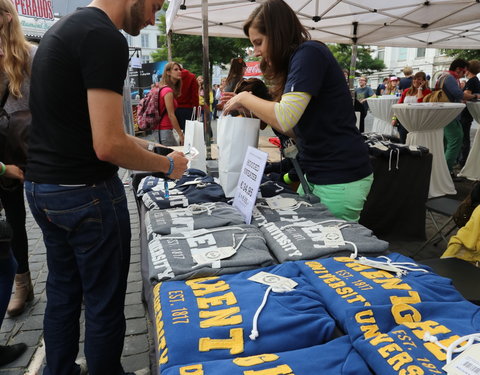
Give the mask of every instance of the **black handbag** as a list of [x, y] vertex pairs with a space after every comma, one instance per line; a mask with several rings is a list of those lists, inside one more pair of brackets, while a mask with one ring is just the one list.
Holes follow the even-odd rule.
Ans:
[[[27, 151], [28, 139], [31, 121], [31, 114], [30, 110], [22, 110], [11, 113], [7, 113], [4, 107], [9, 95], [8, 83], [7, 88], [2, 98], [0, 105], [0, 161], [6, 164], [13, 164], [24, 170], [27, 162]], [[5, 176], [0, 176], [0, 188], [9, 189], [13, 189], [22, 184], [19, 180], [6, 178]]]

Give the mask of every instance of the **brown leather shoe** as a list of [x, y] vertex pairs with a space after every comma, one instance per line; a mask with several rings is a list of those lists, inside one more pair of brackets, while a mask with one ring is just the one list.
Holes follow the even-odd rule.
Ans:
[[7, 311], [8, 315], [12, 317], [22, 314], [25, 309], [27, 302], [31, 302], [33, 299], [33, 288], [30, 275], [30, 271], [22, 274], [17, 274], [15, 277], [15, 294], [11, 299], [8, 306]]

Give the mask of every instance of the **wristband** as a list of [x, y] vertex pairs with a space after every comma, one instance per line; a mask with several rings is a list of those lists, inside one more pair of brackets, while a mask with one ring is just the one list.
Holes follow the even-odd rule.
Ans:
[[397, 120], [396, 116], [394, 116], [393, 115], [392, 120]]
[[170, 166], [169, 164], [169, 168], [166, 174], [164, 175], [168, 176], [173, 172], [174, 168], [174, 162], [172, 157], [168, 156], [165, 157], [169, 160]]
[[285, 175], [284, 173], [283, 180], [286, 184], [292, 184], [293, 181], [290, 178], [289, 174], [287, 172]]
[[0, 176], [4, 175], [6, 172], [6, 165], [2, 162], [0, 162], [0, 166], [1, 168], [0, 172]]

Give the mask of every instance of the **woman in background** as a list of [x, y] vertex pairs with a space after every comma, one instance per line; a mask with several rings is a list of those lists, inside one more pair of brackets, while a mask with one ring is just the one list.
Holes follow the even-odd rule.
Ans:
[[333, 214], [339, 218], [357, 222], [373, 181], [373, 176], [367, 148], [357, 127], [351, 96], [339, 64], [325, 44], [311, 40], [308, 32], [301, 24], [293, 10], [282, 0], [267, 0], [256, 8], [244, 25], [244, 32], [253, 45], [255, 56], [262, 57], [261, 68], [265, 78], [271, 85], [272, 101], [261, 99], [246, 91], [237, 94], [231, 93], [224, 93], [226, 113], [236, 110], [246, 109], [281, 133], [295, 137], [299, 153], [298, 160], [313, 193], [320, 198]]
[[[8, 97], [4, 108], [8, 114], [22, 110], [29, 110], [29, 99], [31, 66], [36, 47], [28, 43], [23, 34], [18, 15], [15, 8], [10, 0], [0, 0], [0, 85], [0, 96], [8, 92]], [[15, 278], [15, 294], [11, 299], [6, 312], [11, 316], [20, 315], [25, 309], [27, 302], [33, 301], [33, 288], [29, 271], [28, 256], [28, 244], [26, 230], [26, 216], [24, 200], [23, 184], [17, 180], [12, 179], [7, 176], [3, 176], [0, 186], [0, 199], [5, 211], [7, 220], [13, 231], [13, 236], [11, 245], [14, 256], [18, 264], [17, 272]]]
[[177, 107], [177, 103], [175, 98], [179, 96], [181, 92], [181, 83], [182, 85], [181, 75], [182, 68], [177, 62], [169, 62], [165, 67], [160, 84], [159, 107], [160, 113], [164, 113], [157, 128], [159, 131], [159, 143], [166, 146], [174, 146], [178, 145], [173, 133], [174, 129], [179, 137], [180, 145], [183, 145], [184, 141], [184, 135], [175, 114], [175, 110]]
[[[426, 74], [423, 72], [417, 72], [413, 77], [411, 87], [403, 91], [399, 100], [397, 104], [406, 103], [418, 103], [423, 102], [423, 98], [432, 91], [428, 87], [426, 78]], [[402, 143], [405, 143], [408, 132], [400, 123], [395, 116], [392, 119], [392, 126], [397, 126], [400, 136]]]
[[231, 64], [228, 76], [227, 77], [225, 83], [224, 92], [233, 92], [235, 89], [238, 83], [242, 81], [246, 70], [246, 64], [242, 58], [234, 58], [231, 60]]

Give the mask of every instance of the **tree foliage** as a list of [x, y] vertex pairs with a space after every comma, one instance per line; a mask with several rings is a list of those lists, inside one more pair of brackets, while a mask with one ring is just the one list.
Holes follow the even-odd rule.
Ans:
[[[198, 36], [177, 34], [172, 34], [172, 59], [180, 63], [196, 75], [203, 75], [203, 52], [202, 37]], [[211, 74], [213, 65], [220, 65], [223, 67], [230, 62], [233, 57], [245, 57], [245, 50], [250, 44], [249, 39], [214, 37], [209, 37], [209, 50], [210, 72]], [[165, 32], [166, 28], [165, 23], [165, 16], [162, 16], [159, 26], [161, 34], [159, 40], [160, 49], [152, 53], [153, 61], [158, 61], [167, 60], [167, 46]]]
[[[370, 47], [358, 46], [357, 51], [356, 71], [365, 74], [370, 74], [375, 71], [379, 71], [385, 68], [385, 66], [382, 60], [376, 58], [372, 58], [371, 53]], [[352, 46], [345, 44], [333, 44], [328, 46], [342, 68], [345, 69], [350, 70], [351, 57], [352, 53]]]
[[467, 61], [475, 59], [480, 60], [480, 50], [476, 49], [466, 49], [462, 50], [458, 49], [445, 49], [444, 52], [449, 56], [457, 58], [461, 58], [467, 60]]

